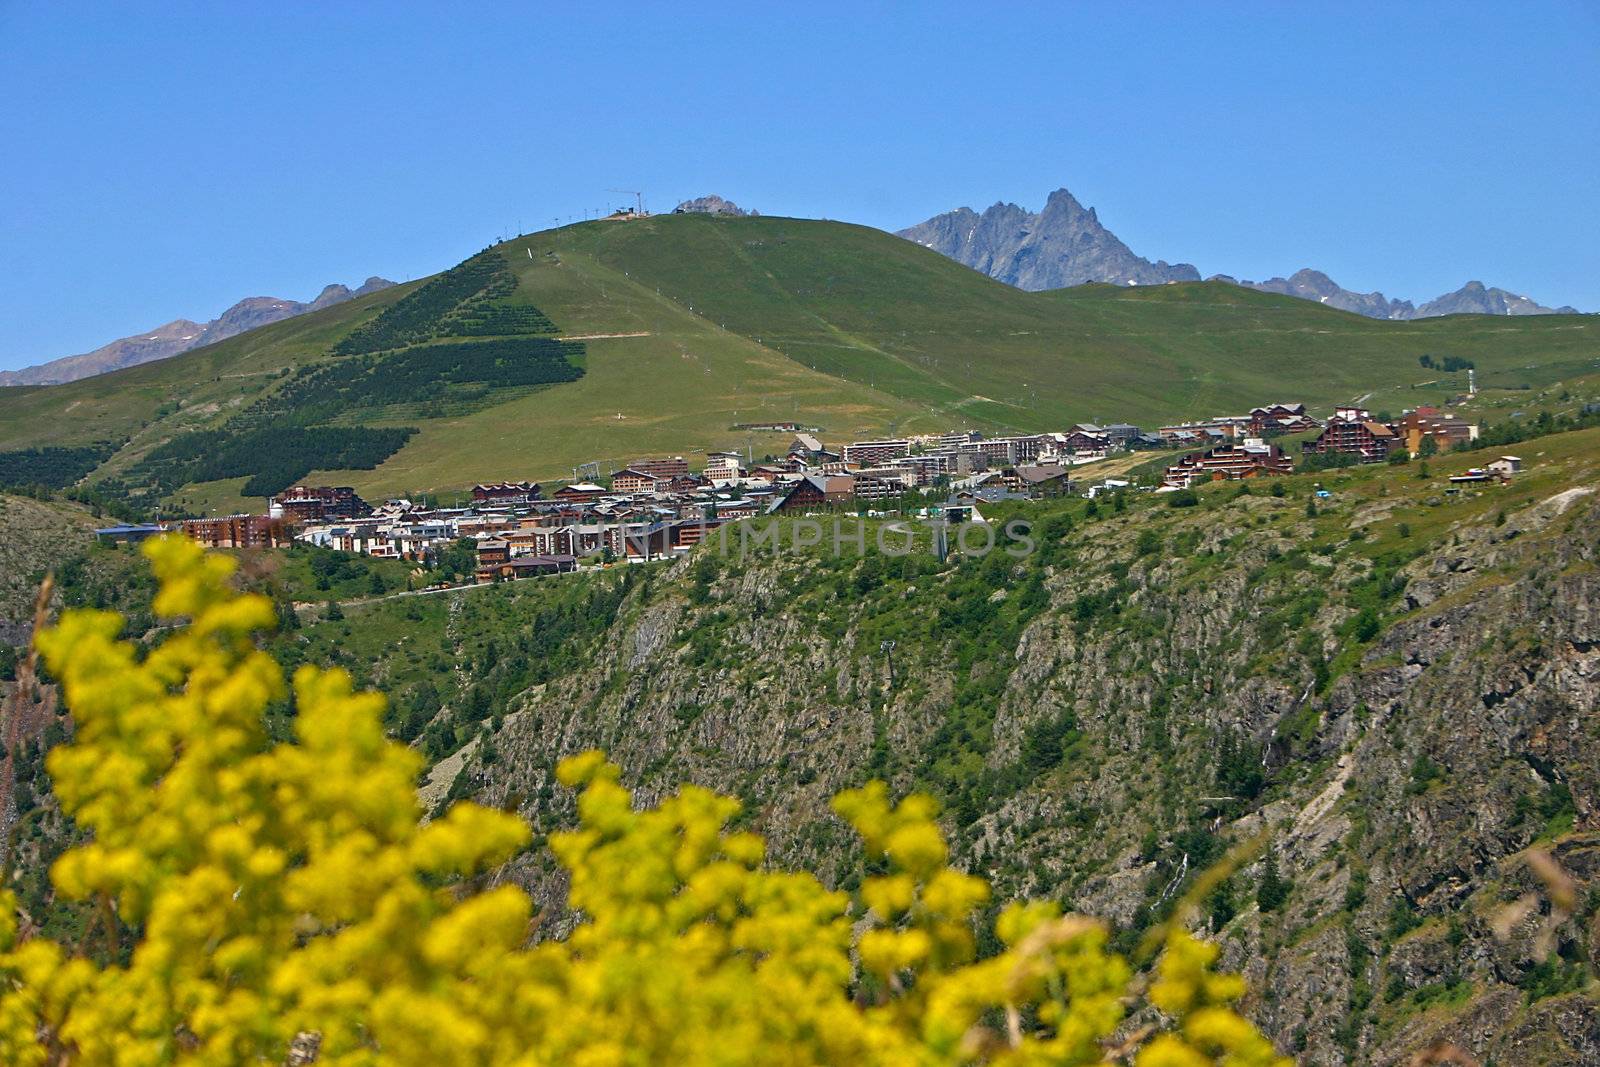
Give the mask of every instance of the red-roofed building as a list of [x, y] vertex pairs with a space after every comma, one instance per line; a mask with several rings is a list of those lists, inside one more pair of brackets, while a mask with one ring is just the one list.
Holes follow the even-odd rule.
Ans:
[[1394, 429], [1373, 419], [1365, 409], [1353, 408], [1342, 408], [1325, 425], [1322, 433], [1313, 441], [1304, 442], [1303, 452], [1315, 454], [1340, 453], [1355, 455], [1363, 462], [1381, 462], [1400, 445], [1401, 439]]
[[1250, 413], [1250, 432], [1258, 437], [1306, 432], [1317, 428], [1319, 423], [1308, 415], [1304, 403], [1275, 404], [1254, 408]]
[[628, 469], [643, 474], [666, 478], [689, 474], [689, 465], [683, 456], [652, 459], [638, 459], [628, 463]]
[[310, 523], [331, 520], [362, 518], [372, 513], [372, 508], [358, 496], [352, 487], [345, 486], [337, 487], [296, 485], [269, 498], [268, 517], [283, 519], [301, 523]]
[[671, 479], [671, 475], [662, 475], [632, 467], [614, 473], [611, 478], [612, 488], [615, 492], [629, 494], [654, 492], [666, 485]]
[[1188, 454], [1167, 469], [1163, 482], [1164, 487], [1175, 489], [1187, 488], [1206, 481], [1233, 480], [1269, 475], [1279, 475], [1293, 473], [1293, 459], [1278, 446], [1266, 444], [1257, 439], [1249, 439], [1239, 445], [1227, 445], [1207, 451]]

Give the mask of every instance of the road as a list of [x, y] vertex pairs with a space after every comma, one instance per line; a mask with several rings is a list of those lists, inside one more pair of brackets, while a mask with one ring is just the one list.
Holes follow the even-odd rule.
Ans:
[[[539, 581], [552, 575], [538, 575], [526, 578], [508, 579], [497, 582], [477, 583], [402, 591], [380, 595], [331, 601], [341, 608], [359, 606], [408, 597], [465, 592], [530, 581]], [[294, 606], [297, 613], [325, 607], [328, 601], [296, 601]], [[563, 577], [580, 574], [597, 573], [606, 568], [595, 565], [566, 572], [560, 572], [554, 577]]]

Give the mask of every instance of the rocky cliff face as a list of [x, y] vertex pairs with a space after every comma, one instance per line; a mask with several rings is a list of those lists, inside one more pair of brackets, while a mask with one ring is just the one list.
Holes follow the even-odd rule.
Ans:
[[1138, 256], [1100, 223], [1093, 208], [1085, 208], [1064, 188], [1051, 193], [1043, 210], [1035, 214], [1014, 204], [997, 203], [980, 214], [964, 206], [897, 233], [1009, 284], [1028, 290], [1044, 290], [1100, 281], [1124, 286], [1200, 280], [1193, 265], [1153, 262]]
[[120, 339], [88, 353], [62, 358], [14, 372], [0, 372], [0, 386], [59, 384], [163, 359], [220, 341], [255, 328], [387, 288], [395, 284], [374, 275], [354, 291], [342, 284], [327, 285], [310, 304], [273, 297], [251, 297], [240, 301], [204, 325], [180, 318], [141, 335]]
[[[1600, 1009], [1585, 960], [1600, 950], [1600, 721], [1600, 470], [1568, 455], [1564, 479], [1451, 500], [1433, 483], [1367, 470], [1344, 477], [1310, 516], [1304, 495], [1217, 495], [1193, 512], [1152, 506], [1045, 524], [1033, 558], [962, 563], [848, 562], [788, 554], [778, 559], [686, 562], [635, 583], [606, 633], [583, 652], [582, 666], [533, 690], [433, 775], [430, 797], [470, 794], [523, 811], [542, 830], [565, 823], [571, 809], [550, 773], [560, 754], [603, 746], [643, 799], [657, 799], [688, 778], [740, 796], [776, 854], [845, 886], [861, 875], [860, 856], [825, 804], [830, 794], [872, 775], [941, 795], [957, 857], [1008, 895], [1052, 896], [1113, 923], [1125, 948], [1233, 844], [1262, 834], [1266, 847], [1201, 902], [1194, 919], [1252, 979], [1251, 1011], [1283, 1049], [1307, 1064], [1394, 1064], [1441, 1038], [1495, 1063], [1600, 1063]], [[1537, 871], [1546, 849], [1576, 883], [1574, 915], [1563, 916]], [[557, 875], [537, 850], [516, 875], [553, 900]]]

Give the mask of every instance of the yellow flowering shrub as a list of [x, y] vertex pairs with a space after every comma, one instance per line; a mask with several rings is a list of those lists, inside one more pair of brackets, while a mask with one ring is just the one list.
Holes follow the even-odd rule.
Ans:
[[[1115, 1056], [1145, 1067], [1281, 1064], [1268, 1042], [1230, 1008], [1243, 985], [1210, 969], [1216, 949], [1175, 933], [1146, 997], [1098, 924], [1039, 903], [1010, 905], [997, 921], [1004, 952], [975, 962], [974, 926], [990, 891], [982, 880], [950, 868], [931, 800], [916, 795], [893, 805], [882, 783], [839, 795], [834, 805], [888, 872], [863, 883], [856, 901], [804, 874], [767, 867], [760, 837], [727, 828], [738, 802], [691, 785], [657, 807], [637, 811], [615, 768], [594, 752], [564, 760], [560, 780], [580, 790], [577, 828], [549, 839], [568, 874], [576, 926], [565, 940], [535, 940], [531, 898], [493, 875], [532, 838], [517, 817], [464, 802], [425, 826], [414, 787], [422, 760], [381, 733], [382, 696], [355, 692], [345, 672], [304, 667], [292, 679], [298, 712], [292, 743], [268, 738], [262, 712], [285, 688], [280, 668], [254, 642], [275, 618], [267, 599], [230, 591], [231, 560], [167, 538], [146, 547], [160, 585], [157, 614], [188, 621], [147, 654], [118, 636], [122, 620], [106, 611], [74, 610], [36, 640], [75, 717], [76, 735], [47, 758], [61, 804], [90, 838], [51, 869], [59, 894], [92, 903], [104, 945], [133, 944], [96, 964], [74, 949], [21, 933], [10, 896], [0, 902], [0, 1060], [8, 1064], [277, 1064], [296, 1054], [351, 1067], [389, 1065], [904, 1064], [1094, 1064]], [[1114, 1045], [1131, 1008], [1159, 1021]]]

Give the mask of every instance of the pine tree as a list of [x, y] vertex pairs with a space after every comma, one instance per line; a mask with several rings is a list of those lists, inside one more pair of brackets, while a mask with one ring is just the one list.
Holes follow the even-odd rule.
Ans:
[[1264, 868], [1257, 891], [1256, 897], [1259, 908], [1263, 912], [1275, 911], [1286, 902], [1292, 889], [1292, 883], [1281, 876], [1276, 858], [1275, 851], [1269, 851], [1264, 863]]

